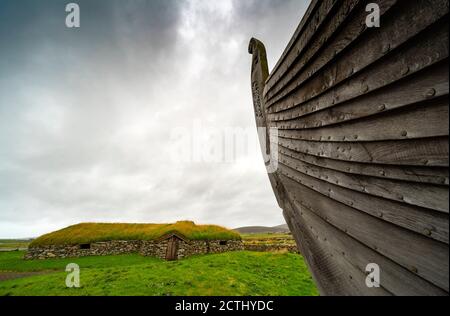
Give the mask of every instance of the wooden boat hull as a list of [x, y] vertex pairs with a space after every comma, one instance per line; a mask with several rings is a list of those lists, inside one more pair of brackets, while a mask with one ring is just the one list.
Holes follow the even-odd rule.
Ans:
[[[269, 75], [264, 45], [256, 39], [250, 40], [249, 51], [252, 55], [252, 88], [257, 126], [277, 133], [276, 139], [268, 134], [261, 136], [262, 150], [267, 162], [269, 178], [279, 205], [318, 286], [322, 295], [448, 295], [449, 290], [448, 125], [448, 0], [422, 0], [412, 1], [390, 0], [367, 1], [353, 0], [313, 0], [298, 28], [278, 63]], [[378, 3], [381, 15], [379, 28], [368, 28], [366, 21], [369, 14], [366, 10], [369, 3]], [[380, 285], [369, 287], [366, 281], [372, 263], [379, 267]]]

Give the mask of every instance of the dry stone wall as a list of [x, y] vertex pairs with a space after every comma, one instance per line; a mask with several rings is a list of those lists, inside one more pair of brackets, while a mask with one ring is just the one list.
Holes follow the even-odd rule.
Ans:
[[299, 253], [298, 247], [295, 245], [275, 244], [245, 244], [243, 248], [247, 251], [266, 252], [271, 252], [286, 251], [292, 253]]
[[[152, 241], [116, 241], [100, 242], [82, 245], [66, 245], [58, 246], [54, 245], [34, 247], [29, 248], [24, 259], [36, 259], [63, 258], [93, 256], [119, 255], [123, 254], [138, 253], [144, 256], [151, 256], [165, 259], [168, 245], [168, 240], [163, 240], [158, 242]], [[242, 241], [188, 241], [178, 240], [178, 259], [200, 254], [216, 253], [245, 250]]]

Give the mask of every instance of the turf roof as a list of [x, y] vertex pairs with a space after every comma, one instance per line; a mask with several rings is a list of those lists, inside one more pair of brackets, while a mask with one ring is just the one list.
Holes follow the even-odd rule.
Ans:
[[33, 241], [29, 247], [48, 245], [70, 245], [119, 240], [155, 240], [171, 233], [177, 233], [183, 235], [186, 239], [193, 240], [240, 240], [241, 236], [236, 232], [217, 225], [197, 225], [193, 222], [189, 221], [182, 221], [172, 224], [137, 224], [115, 223], [84, 223], [75, 225], [50, 233], [41, 236]]

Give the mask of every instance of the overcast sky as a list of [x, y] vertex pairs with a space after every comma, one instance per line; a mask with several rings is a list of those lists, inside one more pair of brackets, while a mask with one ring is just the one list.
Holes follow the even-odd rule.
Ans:
[[[171, 222], [185, 219], [234, 227], [250, 225], [277, 225], [285, 222], [277, 205], [258, 148], [250, 146], [249, 153], [231, 161], [176, 161], [172, 150], [199, 136], [179, 138], [174, 131], [182, 127], [188, 134], [197, 125], [220, 131], [238, 127], [251, 130], [250, 138], [257, 139], [250, 89], [250, 75], [251, 57], [247, 51], [249, 39], [254, 36], [262, 40], [267, 46], [270, 67], [274, 66], [308, 6], [309, 0], [219, 0], [77, 1], [81, 10], [81, 28], [71, 29], [65, 27], [65, 6], [69, 1], [48, 1], [0, 0], [0, 237], [31, 237], [80, 222]], [[200, 143], [205, 146], [217, 144], [217, 139], [211, 138], [204, 131]]]

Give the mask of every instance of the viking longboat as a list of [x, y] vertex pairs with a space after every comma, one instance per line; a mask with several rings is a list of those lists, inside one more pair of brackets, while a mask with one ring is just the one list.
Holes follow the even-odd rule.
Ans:
[[[322, 295], [449, 295], [449, 245], [448, 108], [449, 4], [447, 0], [322, 0], [313, 0], [283, 54], [269, 75], [265, 46], [255, 38], [250, 41], [249, 52], [252, 56], [251, 82], [257, 126], [267, 132], [260, 134], [263, 153], [267, 159], [268, 175], [279, 205]], [[370, 2], [379, 5], [380, 27], [371, 27], [367, 22]], [[379, 284], [375, 280], [375, 272], [379, 272]]]

